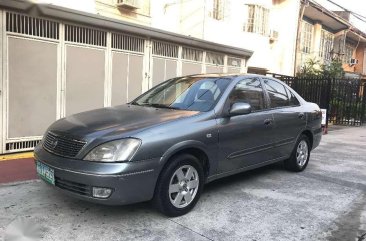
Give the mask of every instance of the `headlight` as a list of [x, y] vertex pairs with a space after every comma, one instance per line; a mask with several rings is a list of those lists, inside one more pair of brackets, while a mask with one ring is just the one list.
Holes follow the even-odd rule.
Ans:
[[125, 139], [117, 140], [102, 144], [96, 147], [89, 152], [83, 160], [94, 161], [109, 162], [128, 161], [131, 159], [141, 145], [141, 140], [132, 138]]

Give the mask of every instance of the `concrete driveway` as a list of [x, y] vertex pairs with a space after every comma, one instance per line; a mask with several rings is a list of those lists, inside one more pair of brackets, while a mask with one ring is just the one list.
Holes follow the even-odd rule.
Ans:
[[302, 173], [293, 173], [285, 171], [281, 164], [274, 165], [220, 180], [207, 185], [200, 201], [192, 212], [182, 217], [168, 218], [155, 211], [148, 203], [119, 207], [111, 207], [92, 204], [70, 198], [54, 190], [42, 182], [36, 181], [14, 185], [0, 185], [0, 237], [4, 236], [5, 230], [11, 222], [21, 220], [34, 223], [41, 227], [42, 240], [191, 240], [334, 240], [345, 241], [363, 240], [362, 236], [366, 231], [366, 128], [339, 128], [324, 136], [321, 145], [313, 152], [307, 169]]

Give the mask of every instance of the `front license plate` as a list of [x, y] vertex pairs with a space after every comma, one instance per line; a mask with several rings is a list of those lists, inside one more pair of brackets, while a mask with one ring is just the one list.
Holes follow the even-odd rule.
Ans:
[[46, 165], [38, 161], [36, 161], [36, 167], [38, 175], [44, 180], [49, 183], [53, 185], [55, 185], [54, 170]]

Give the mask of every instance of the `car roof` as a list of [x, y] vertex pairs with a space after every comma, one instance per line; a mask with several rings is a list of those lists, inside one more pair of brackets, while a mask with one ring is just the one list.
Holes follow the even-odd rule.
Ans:
[[252, 77], [267, 77], [272, 78], [269, 76], [255, 74], [241, 73], [230, 73], [232, 74], [224, 73], [211, 73], [209, 74], [199, 74], [189, 75], [189, 77], [198, 77], [202, 78], [207, 77], [237, 77], [241, 76]]

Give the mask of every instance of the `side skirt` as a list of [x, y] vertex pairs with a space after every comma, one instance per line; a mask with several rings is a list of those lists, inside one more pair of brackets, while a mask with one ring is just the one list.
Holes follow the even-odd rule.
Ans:
[[232, 175], [243, 172], [251, 170], [268, 165], [285, 160], [290, 157], [282, 157], [274, 159], [268, 161], [257, 164], [252, 165], [244, 167], [234, 170], [226, 172], [215, 174], [210, 176], [206, 179], [206, 183], [208, 183], [218, 179]]

